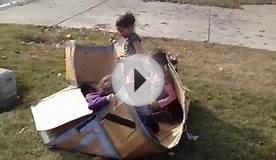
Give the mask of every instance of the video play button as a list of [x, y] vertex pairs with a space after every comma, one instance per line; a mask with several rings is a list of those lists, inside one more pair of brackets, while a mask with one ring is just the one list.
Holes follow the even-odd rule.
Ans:
[[112, 85], [115, 93], [118, 98], [124, 102], [130, 105], [135, 106], [143, 106], [149, 104], [157, 99], [163, 89], [164, 83], [164, 76], [163, 71], [160, 65], [153, 59], [149, 56], [140, 54], [137, 54], [132, 56], [124, 58], [118, 63], [116, 65], [113, 72], [112, 77]]
[[145, 83], [146, 79], [135, 69], [134, 70], [134, 92], [139, 88], [140, 88], [141, 85]]

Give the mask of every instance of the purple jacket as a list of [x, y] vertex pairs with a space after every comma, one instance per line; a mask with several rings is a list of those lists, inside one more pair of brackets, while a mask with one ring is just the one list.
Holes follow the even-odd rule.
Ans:
[[102, 96], [97, 92], [93, 92], [88, 94], [87, 93], [86, 98], [87, 102], [89, 103], [88, 106], [89, 109], [94, 111], [95, 112], [99, 111], [102, 107], [106, 106], [109, 102], [107, 99], [107, 96]]

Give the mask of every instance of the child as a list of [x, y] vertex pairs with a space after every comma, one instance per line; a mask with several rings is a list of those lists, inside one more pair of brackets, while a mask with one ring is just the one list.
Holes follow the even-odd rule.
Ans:
[[88, 106], [89, 109], [94, 111], [95, 112], [99, 111], [101, 108], [107, 105], [111, 102], [114, 103], [115, 101], [115, 97], [113, 93], [112, 84], [112, 79], [111, 75], [106, 75], [108, 76], [103, 77], [99, 82], [97, 86], [97, 91], [90, 90], [93, 92], [87, 93], [85, 99], [86, 97], [87, 102], [89, 103]]
[[165, 79], [164, 89], [162, 89], [166, 92], [163, 92], [160, 96], [159, 100], [155, 102], [154, 101], [152, 105], [156, 108], [157, 107], [159, 107], [160, 110], [161, 109], [165, 108], [176, 99], [176, 95], [174, 87], [170, 76], [169, 72], [166, 67], [168, 63], [167, 56], [166, 58], [166, 53], [164, 50], [160, 49], [155, 49], [152, 54], [152, 58], [156, 60], [161, 66], [163, 70]]
[[152, 54], [152, 58], [154, 59], [159, 63], [163, 70], [165, 79], [165, 82], [163, 90], [161, 94], [158, 98], [157, 101], [155, 101], [151, 103], [151, 107], [154, 113], [155, 112], [164, 111], [168, 111], [172, 113], [172, 117], [168, 117], [167, 121], [171, 121], [173, 119], [180, 118], [182, 112], [179, 110], [180, 108], [178, 103], [174, 86], [168, 69], [168, 63], [167, 54], [165, 50], [161, 49], [155, 49]]
[[136, 20], [133, 14], [129, 12], [128, 12], [123, 15], [119, 16], [116, 22], [116, 25], [117, 29], [121, 36], [125, 38], [126, 40], [124, 44], [124, 56], [132, 55], [138, 53], [143, 53], [143, 47], [142, 49], [141, 39], [138, 34], [135, 33], [134, 29]]

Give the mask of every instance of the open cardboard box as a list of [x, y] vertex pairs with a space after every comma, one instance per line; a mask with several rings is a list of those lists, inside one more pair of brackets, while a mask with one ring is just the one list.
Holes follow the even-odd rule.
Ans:
[[66, 79], [72, 84], [63, 90], [44, 99], [36, 106], [32, 108], [32, 113], [34, 118], [36, 129], [40, 133], [44, 143], [50, 146], [57, 148], [66, 149], [96, 155], [100, 155], [105, 157], [118, 159], [127, 158], [132, 158], [148, 154], [158, 153], [166, 151], [177, 145], [185, 128], [184, 127], [187, 117], [189, 106], [189, 102], [186, 97], [185, 90], [175, 70], [173, 65], [169, 65], [171, 73], [177, 93], [178, 99], [182, 107], [183, 115], [182, 121], [175, 124], [164, 124], [160, 123], [160, 132], [153, 137], [146, 129], [139, 118], [133, 106], [129, 106], [122, 103], [113, 110], [114, 106], [107, 106], [102, 110], [94, 114], [88, 109], [88, 105], [78, 85], [85, 83], [95, 84], [105, 75], [112, 72], [114, 64], [114, 59], [116, 54], [116, 49], [113, 45], [107, 46], [92, 46], [79, 44], [74, 41], [69, 41], [65, 49], [66, 55]]

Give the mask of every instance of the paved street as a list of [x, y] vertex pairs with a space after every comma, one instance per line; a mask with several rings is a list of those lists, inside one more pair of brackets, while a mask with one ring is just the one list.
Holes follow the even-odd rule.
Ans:
[[24, 5], [0, 10], [0, 23], [12, 23], [29, 24], [48, 25], [46, 26], [56, 25], [81, 28], [82, 27], [95, 28], [111, 31], [115, 31], [114, 22], [118, 16], [126, 11], [131, 11], [137, 15], [138, 23], [136, 29], [138, 33], [144, 36], [176, 38], [188, 40], [201, 41], [205, 41], [208, 39], [209, 17], [210, 12], [210, 42], [215, 42], [224, 44], [239, 45], [263, 49], [276, 50], [276, 5], [251, 5], [243, 6], [244, 10], [237, 10], [214, 7], [209, 8], [205, 6], [183, 5], [170, 3], [154, 2], [150, 2], [146, 3], [141, 0], [52, 0], [41, 0]]

